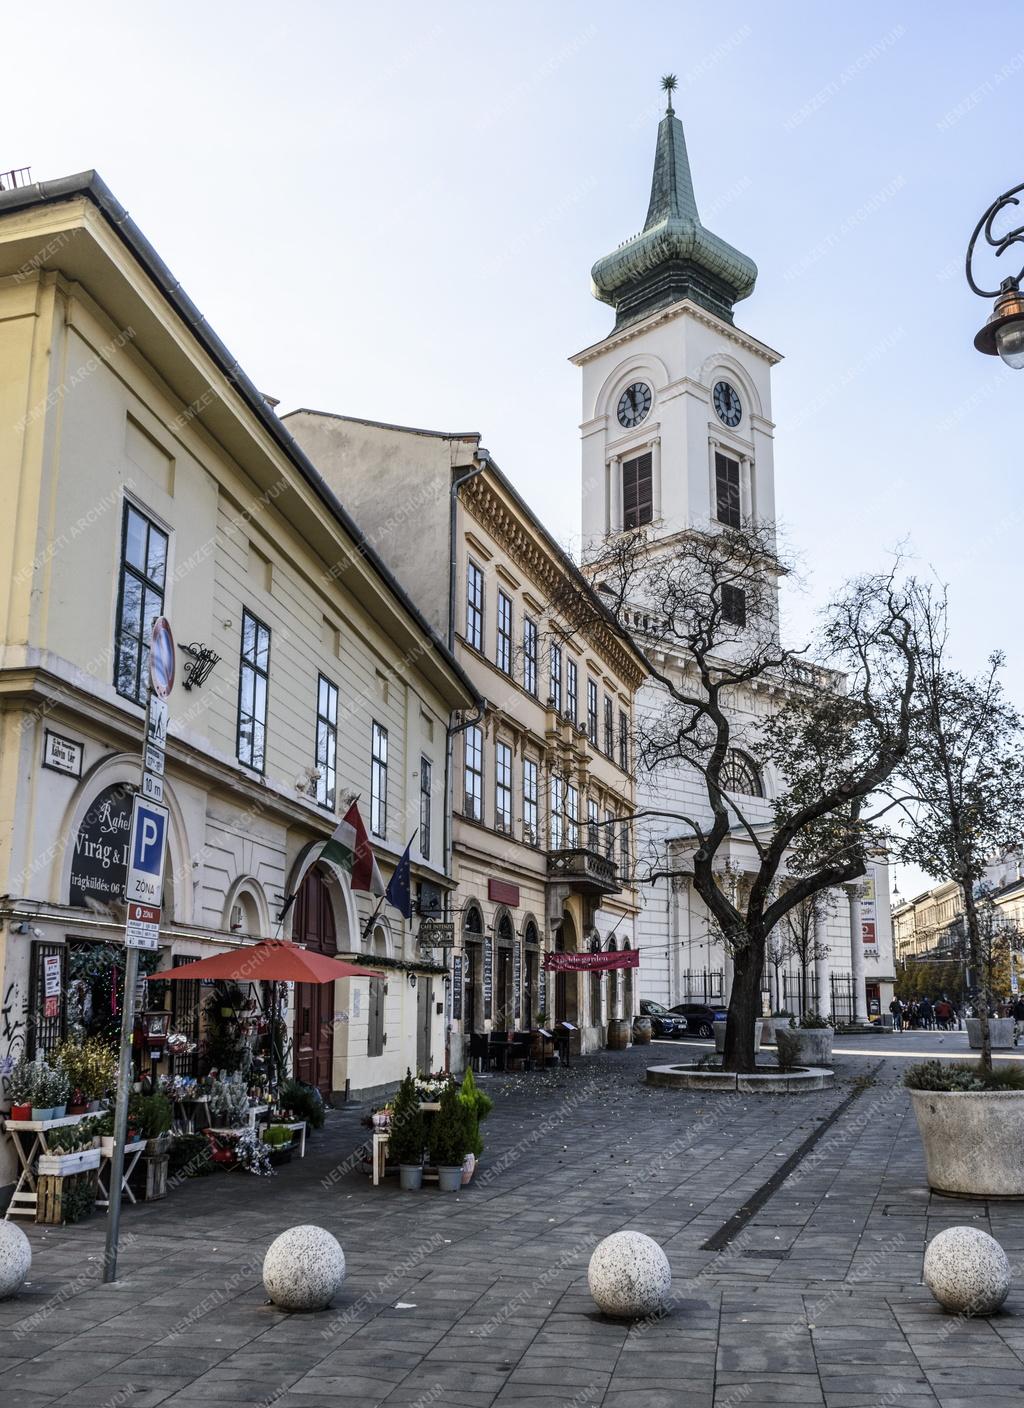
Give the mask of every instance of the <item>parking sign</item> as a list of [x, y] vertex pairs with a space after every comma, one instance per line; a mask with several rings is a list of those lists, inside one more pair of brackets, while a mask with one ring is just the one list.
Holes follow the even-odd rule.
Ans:
[[134, 799], [125, 898], [128, 903], [135, 902], [159, 907], [161, 900], [168, 813], [167, 808], [136, 794]]

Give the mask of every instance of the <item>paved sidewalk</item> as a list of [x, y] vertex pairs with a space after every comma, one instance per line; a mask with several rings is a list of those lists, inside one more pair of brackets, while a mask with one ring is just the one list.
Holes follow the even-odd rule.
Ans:
[[[874, 1054], [891, 1046], [882, 1037], [844, 1040], [834, 1089], [795, 1097], [719, 1096], [646, 1088], [643, 1067], [665, 1058], [665, 1046], [599, 1055], [564, 1071], [487, 1079], [497, 1107], [484, 1129], [488, 1148], [476, 1180], [459, 1195], [402, 1194], [392, 1180], [375, 1191], [350, 1157], [366, 1135], [352, 1109], [334, 1113], [305, 1158], [266, 1180], [233, 1173], [184, 1183], [164, 1202], [125, 1209], [119, 1283], [99, 1284], [104, 1220], [64, 1229], [28, 1228], [35, 1255], [31, 1283], [16, 1300], [0, 1303], [2, 1402], [15, 1408], [230, 1404], [310, 1408], [331, 1404], [545, 1408], [759, 1408], [763, 1406], [1002, 1408], [1024, 1397], [1024, 1286], [1014, 1287], [1005, 1313], [987, 1322], [945, 1317], [919, 1282], [926, 1241], [945, 1225], [971, 1221], [998, 1236], [1014, 1265], [1024, 1265], [1024, 1205], [972, 1203], [929, 1196], [914, 1119], [899, 1080], [904, 1061]], [[632, 1327], [602, 1319], [586, 1291], [586, 1267], [598, 1239], [625, 1226], [647, 1232], [664, 1246], [673, 1267], [674, 1301], [663, 1319]], [[290, 1317], [267, 1305], [259, 1277], [263, 1253], [277, 1232], [302, 1221], [329, 1227], [345, 1248], [349, 1276], [332, 1310]], [[854, 1090], [857, 1098], [722, 1251], [702, 1248]], [[906, 1050], [925, 1049], [933, 1033], [908, 1036]]]

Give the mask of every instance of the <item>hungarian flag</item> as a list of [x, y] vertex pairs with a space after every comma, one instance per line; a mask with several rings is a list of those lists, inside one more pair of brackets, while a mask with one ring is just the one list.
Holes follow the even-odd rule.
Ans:
[[330, 861], [349, 874], [351, 890], [371, 893], [379, 898], [385, 894], [385, 886], [356, 803], [354, 801], [331, 837], [310, 851], [308, 866], [321, 859]]
[[330, 838], [310, 846], [294, 884], [294, 889], [287, 898], [278, 916], [278, 924], [282, 923], [295, 900], [303, 878], [318, 860], [324, 859], [332, 862], [349, 875], [351, 890], [368, 892], [378, 897], [385, 895], [385, 886], [356, 803], [354, 801]]

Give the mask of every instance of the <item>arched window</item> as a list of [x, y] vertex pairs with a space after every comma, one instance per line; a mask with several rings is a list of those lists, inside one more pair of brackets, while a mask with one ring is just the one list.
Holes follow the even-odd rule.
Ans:
[[727, 792], [749, 796], [764, 797], [763, 783], [757, 765], [749, 755], [737, 749], [731, 749], [724, 762], [721, 775], [722, 785]]
[[[591, 1005], [591, 1024], [598, 1027], [602, 1022], [601, 973], [593, 970], [590, 975]], [[588, 947], [590, 952], [597, 953], [601, 951], [601, 942], [598, 934], [594, 933], [589, 942]]]
[[[613, 969], [608, 971], [608, 1015], [611, 1020], [619, 1017], [619, 998], [618, 971]], [[608, 952], [613, 952], [617, 950], [617, 943], [613, 936], [610, 936], [607, 943]]]
[[474, 1033], [482, 1019], [483, 1009], [482, 971], [483, 965], [483, 917], [480, 908], [474, 903], [467, 908], [463, 917], [463, 1030], [467, 1033]]
[[[633, 972], [632, 968], [625, 968], [624, 973], [624, 1017], [628, 1020], [632, 1020], [634, 1013], [634, 997]], [[628, 951], [632, 948], [628, 939], [623, 941], [623, 952]]]

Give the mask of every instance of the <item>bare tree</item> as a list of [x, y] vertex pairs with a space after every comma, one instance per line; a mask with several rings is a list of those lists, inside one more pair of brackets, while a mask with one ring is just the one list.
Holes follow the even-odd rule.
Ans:
[[980, 1060], [983, 1070], [991, 1071], [991, 1043], [988, 1019], [991, 997], [992, 923], [979, 912], [980, 892], [988, 860], [1001, 849], [1018, 843], [1024, 827], [1024, 753], [1021, 716], [1006, 698], [1001, 684], [1002, 654], [991, 654], [986, 670], [971, 678], [949, 667], [945, 593], [921, 586], [915, 588], [915, 609], [923, 626], [914, 637], [915, 672], [914, 719], [910, 748], [901, 762], [893, 793], [909, 820], [900, 839], [901, 855], [935, 877], [957, 882], [961, 890], [969, 960], [977, 990], [982, 1042]]
[[[730, 1071], [754, 1069], [754, 1034], [769, 936], [787, 915], [821, 892], [861, 877], [881, 837], [867, 804], [904, 758], [909, 746], [916, 663], [913, 596], [894, 574], [861, 577], [850, 584], [832, 605], [822, 623], [820, 667], [779, 642], [776, 584], [784, 569], [771, 526], [749, 525], [740, 529], [680, 534], [670, 547], [649, 545], [642, 533], [617, 535], [586, 565], [611, 618], [633, 633], [646, 652], [658, 695], [636, 721], [638, 765], [649, 770], [687, 769], [700, 781], [701, 804], [670, 814], [682, 828], [689, 855], [686, 863], [664, 855], [641, 880], [686, 874], [721, 933], [735, 965], [723, 1062]], [[771, 803], [753, 807], [734, 777], [736, 750], [748, 751], [773, 767], [779, 786]], [[728, 849], [739, 840], [754, 857], [748, 885], [738, 886], [725, 876]], [[768, 711], [754, 709], [753, 700], [771, 700]]]

